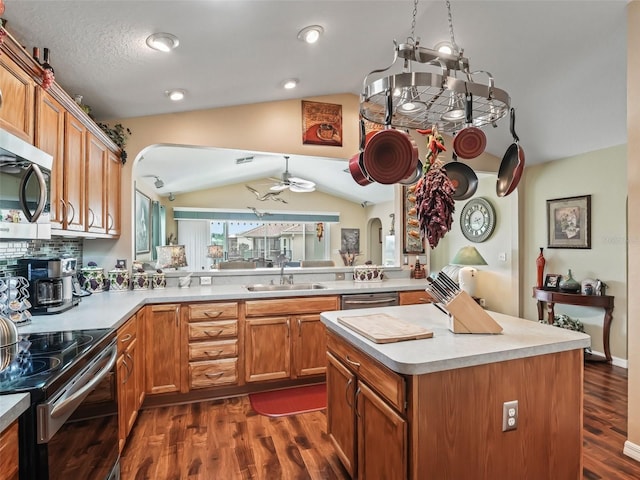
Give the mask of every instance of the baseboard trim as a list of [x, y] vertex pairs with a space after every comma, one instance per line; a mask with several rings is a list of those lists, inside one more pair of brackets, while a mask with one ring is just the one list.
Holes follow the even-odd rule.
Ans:
[[627, 440], [624, 444], [623, 453], [624, 454], [628, 456], [637, 461], [640, 461], [640, 446], [633, 443]]
[[[628, 360], [613, 356], [611, 364], [613, 365], [627, 369], [628, 369]], [[604, 357], [604, 353], [594, 350], [592, 350], [592, 354], [596, 356], [599, 356]]]

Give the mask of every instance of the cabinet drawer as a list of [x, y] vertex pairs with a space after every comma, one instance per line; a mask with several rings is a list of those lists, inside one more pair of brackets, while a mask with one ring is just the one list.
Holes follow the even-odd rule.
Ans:
[[400, 375], [392, 371], [377, 361], [360, 351], [351, 346], [333, 334], [329, 332], [327, 342], [327, 348], [347, 367], [400, 411], [405, 411], [406, 391], [405, 379]]
[[132, 342], [133, 342], [137, 335], [137, 322], [135, 316], [130, 319], [122, 326], [118, 330], [117, 334], [118, 354], [120, 354], [125, 351]]
[[188, 317], [190, 321], [196, 320], [211, 320], [237, 318], [238, 314], [238, 304], [235, 302], [227, 302], [223, 303], [213, 303], [191, 304], [188, 308]]
[[224, 321], [190, 323], [188, 327], [189, 333], [189, 340], [202, 340], [209, 339], [211, 340], [219, 338], [232, 337], [237, 337], [237, 320], [222, 320]]
[[188, 348], [189, 356], [189, 361], [200, 360], [209, 360], [233, 357], [237, 357], [238, 351], [237, 340], [216, 341], [206, 341], [194, 343], [190, 343]]
[[18, 433], [18, 421], [16, 420], [4, 431], [0, 435], [0, 478], [7, 479], [17, 479], [18, 477], [19, 448]]
[[238, 374], [237, 365], [237, 358], [219, 360], [202, 362], [194, 362], [189, 364], [189, 381], [191, 389], [206, 388], [221, 385], [233, 384], [237, 383]]
[[430, 295], [426, 291], [422, 290], [415, 291], [409, 291], [399, 292], [399, 304], [402, 305], [420, 304], [425, 303], [430, 303], [433, 301]]
[[256, 316], [279, 315], [290, 315], [310, 313], [316, 313], [326, 311], [333, 311], [338, 310], [339, 300], [337, 296], [329, 296], [327, 297], [315, 297], [287, 298], [272, 300], [261, 300], [247, 301], [245, 304], [245, 314], [247, 317]]

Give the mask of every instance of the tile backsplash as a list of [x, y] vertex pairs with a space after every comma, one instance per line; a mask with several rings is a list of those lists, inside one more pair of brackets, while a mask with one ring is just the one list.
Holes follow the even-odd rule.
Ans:
[[14, 275], [17, 269], [17, 259], [27, 257], [74, 257], [78, 259], [78, 265], [82, 265], [83, 245], [83, 239], [58, 237], [54, 237], [49, 240], [20, 240], [0, 241], [0, 274], [9, 274]]

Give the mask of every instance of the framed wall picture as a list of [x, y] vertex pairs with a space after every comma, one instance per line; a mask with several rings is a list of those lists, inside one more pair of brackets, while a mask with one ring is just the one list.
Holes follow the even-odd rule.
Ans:
[[591, 195], [578, 196], [547, 200], [547, 226], [548, 248], [558, 248], [591, 249]]
[[151, 199], [136, 189], [135, 194], [135, 247], [136, 255], [149, 253], [151, 249]]
[[334, 146], [342, 146], [342, 106], [337, 104], [332, 104], [307, 101], [302, 100], [302, 122], [303, 144], [308, 144]]
[[558, 274], [547, 274], [545, 278], [545, 280], [543, 288], [546, 290], [558, 290], [559, 288], [560, 281], [562, 277], [562, 275]]
[[419, 222], [417, 215], [416, 199], [415, 194], [415, 185], [403, 186], [402, 190], [403, 192], [403, 252], [406, 254], [421, 254], [425, 252], [425, 243], [420, 233]]
[[355, 253], [360, 253], [360, 242], [359, 229], [355, 228], [342, 228], [341, 231], [341, 250], [346, 253], [350, 254]]

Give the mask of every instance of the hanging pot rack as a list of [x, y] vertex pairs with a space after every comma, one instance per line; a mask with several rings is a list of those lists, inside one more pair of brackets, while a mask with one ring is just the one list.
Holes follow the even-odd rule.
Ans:
[[[425, 129], [436, 125], [441, 132], [454, 133], [468, 125], [464, 113], [457, 115], [466, 95], [473, 94], [474, 101], [471, 116], [472, 126], [481, 127], [491, 124], [495, 127], [497, 122], [510, 111], [510, 95], [505, 91], [494, 86], [494, 77], [487, 70], [470, 71], [469, 61], [455, 43], [449, 2], [447, 2], [451, 43], [455, 51], [449, 54], [423, 47], [414, 38], [415, 19], [417, 11], [417, 0], [414, 1], [412, 35], [405, 44], [394, 41], [394, 54], [392, 64], [385, 68], [373, 70], [365, 77], [360, 102], [360, 113], [365, 119], [377, 124], [389, 125], [386, 121], [387, 94], [392, 96], [392, 113], [390, 127], [411, 129]], [[480, 76], [488, 78], [488, 83], [480, 83], [476, 80]], [[400, 72], [394, 73], [398, 63], [402, 63]], [[388, 74], [378, 79], [379, 74]]]

